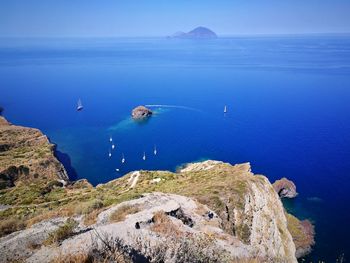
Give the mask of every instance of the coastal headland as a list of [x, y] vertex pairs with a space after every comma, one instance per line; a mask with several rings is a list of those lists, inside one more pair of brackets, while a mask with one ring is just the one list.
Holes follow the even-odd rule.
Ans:
[[184, 262], [225, 262], [297, 262], [297, 258], [309, 252], [314, 242], [314, 228], [308, 220], [301, 221], [286, 211], [278, 194], [283, 192], [287, 196], [293, 196], [296, 191], [291, 183], [283, 186], [278, 193], [265, 176], [254, 174], [249, 163], [232, 165], [224, 162], [209, 160], [203, 162], [187, 164], [176, 173], [167, 171], [134, 171], [110, 182], [93, 187], [87, 180], [70, 181], [63, 166], [55, 157], [55, 147], [42, 132], [36, 129], [12, 125], [4, 118], [0, 116], [0, 246], [1, 262], [25, 261], [30, 262], [88, 262], [92, 258], [98, 262], [120, 259], [120, 262], [176, 262], [180, 259]]

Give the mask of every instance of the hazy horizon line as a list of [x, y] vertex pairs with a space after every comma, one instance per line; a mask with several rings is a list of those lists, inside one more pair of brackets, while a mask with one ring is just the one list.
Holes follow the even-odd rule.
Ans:
[[[260, 36], [262, 37], [267, 36], [299, 36], [312, 35], [316, 36], [329, 35], [350, 35], [350, 31], [348, 32], [324, 32], [320, 33], [320, 32], [297, 33], [248, 33], [226, 34], [218, 34], [219, 39], [220, 38], [239, 37]], [[171, 35], [142, 35], [126, 36], [128, 35], [122, 36], [82, 36], [77, 35], [75, 36], [0, 36], [0, 39], [19, 38], [49, 38], [53, 39], [62, 38], [164, 38], [171, 37]]]

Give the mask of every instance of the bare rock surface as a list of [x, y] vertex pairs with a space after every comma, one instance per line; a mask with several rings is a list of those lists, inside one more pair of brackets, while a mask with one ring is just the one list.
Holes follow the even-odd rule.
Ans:
[[[33, 226], [28, 229], [19, 231], [0, 239], [0, 252], [8, 259], [13, 259], [27, 258], [26, 262], [50, 262], [56, 258], [74, 254], [87, 253], [93, 249], [96, 243], [102, 242], [97, 236], [107, 236], [113, 239], [119, 238], [129, 246], [134, 247], [138, 246], [137, 240], [152, 244], [154, 250], [169, 237], [169, 228], [172, 235], [177, 235], [181, 237], [210, 236], [215, 240], [210, 246], [215, 250], [222, 251], [228, 258], [245, 259], [254, 255], [263, 262], [267, 262], [272, 259], [276, 262], [297, 262], [295, 256], [295, 247], [290, 234], [287, 230], [287, 224], [281, 203], [273, 189], [265, 190], [267, 180], [260, 185], [254, 185], [251, 192], [246, 197], [246, 202], [242, 211], [233, 208], [233, 213], [237, 217], [232, 219], [239, 225], [242, 221], [251, 226], [248, 242], [243, 242], [238, 236], [227, 233], [223, 227], [224, 223], [218, 214], [205, 205], [200, 204], [196, 200], [183, 196], [172, 194], [156, 193], [144, 194], [141, 198], [124, 202], [100, 213], [95, 224], [85, 228], [80, 218], [80, 226], [73, 236], [65, 240], [57, 246], [44, 246], [34, 249], [28, 247], [33, 242], [41, 242], [65, 220], [64, 218], [53, 219]], [[166, 225], [157, 226], [155, 217], [160, 211], [166, 218]], [[134, 208], [132, 212], [120, 215], [127, 209]], [[118, 220], [113, 220], [113, 215], [121, 216]], [[17, 254], [14, 258], [12, 256], [15, 250]], [[279, 258], [284, 260], [278, 261]]]
[[36, 224], [29, 228], [21, 231], [18, 231], [4, 237], [0, 238], [0, 262], [13, 262], [20, 261], [33, 255], [36, 247], [40, 247], [43, 241], [48, 238], [49, 234], [58, 228], [58, 226], [64, 222], [64, 218], [56, 218], [48, 221], [44, 221]]
[[139, 106], [133, 109], [131, 114], [133, 119], [140, 120], [150, 117], [153, 113], [152, 111], [144, 106]]
[[[225, 233], [221, 227], [221, 220], [216, 213], [206, 206], [202, 205], [187, 197], [172, 194], [156, 193], [145, 194], [142, 198], [125, 202], [111, 208], [99, 214], [97, 223], [89, 228], [91, 230], [77, 234], [62, 242], [59, 246], [43, 247], [39, 249], [28, 258], [26, 262], [49, 262], [58, 256], [62, 256], [70, 254], [85, 253], [93, 248], [96, 242], [101, 242], [96, 236], [96, 234], [121, 239], [128, 245], [134, 247], [138, 247], [137, 240], [142, 237], [143, 242], [151, 242], [152, 244], [161, 244], [169, 235], [194, 236], [209, 235], [218, 239], [211, 245], [215, 248], [224, 251], [229, 257], [236, 258], [248, 258], [252, 252], [252, 248], [244, 244], [234, 237]], [[126, 214], [122, 220], [115, 222], [111, 219], [112, 215], [119, 211], [124, 211], [126, 207], [137, 207], [136, 213], [130, 214]], [[163, 213], [167, 220], [165, 225], [157, 229], [155, 228], [156, 222], [155, 215], [160, 212]], [[30, 230], [25, 230], [20, 233], [21, 237], [29, 238]], [[8, 238], [14, 245], [16, 241], [16, 236]], [[166, 232], [175, 228], [177, 232]], [[5, 253], [10, 250], [7, 245]]]
[[275, 190], [281, 198], [293, 198], [297, 196], [296, 185], [291, 181], [286, 178], [281, 178], [283, 179], [277, 180], [273, 183], [273, 186]]

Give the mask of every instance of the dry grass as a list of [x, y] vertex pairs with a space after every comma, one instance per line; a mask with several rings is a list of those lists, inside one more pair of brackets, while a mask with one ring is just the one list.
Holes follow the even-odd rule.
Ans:
[[96, 223], [97, 222], [97, 218], [100, 213], [106, 209], [101, 208], [101, 209], [94, 210], [89, 213], [86, 216], [85, 214], [84, 221], [84, 225], [89, 226], [90, 226]]
[[14, 218], [9, 218], [0, 221], [0, 237], [5, 236], [19, 230], [23, 229], [25, 226], [24, 222], [20, 219]]
[[10, 219], [5, 219], [0, 221], [0, 237], [7, 235], [19, 230], [23, 229], [25, 226], [24, 222], [22, 220], [15, 218], [8, 218]]
[[88, 214], [94, 211], [95, 210], [102, 208], [104, 206], [102, 201], [98, 199], [94, 199], [83, 203], [79, 203], [79, 205], [76, 205], [75, 208], [75, 213], [78, 214]]
[[109, 219], [111, 223], [112, 222], [119, 222], [124, 221], [127, 215], [134, 214], [140, 211], [140, 207], [137, 205], [124, 205], [122, 206], [111, 214]]
[[97, 262], [88, 254], [90, 253], [77, 253], [79, 254], [74, 254], [62, 255], [58, 256], [51, 261], [51, 263], [93, 263]]
[[46, 245], [50, 245], [56, 243], [58, 243], [68, 238], [73, 235], [74, 230], [78, 224], [76, 221], [70, 218], [68, 218], [64, 225], [60, 226], [57, 230], [49, 234], [49, 237], [45, 240], [43, 244]]
[[37, 223], [54, 218], [61, 217], [70, 217], [75, 215], [75, 206], [73, 205], [68, 205], [70, 206], [65, 206], [59, 209], [52, 211], [45, 212], [32, 218], [27, 221], [27, 228]]
[[27, 247], [31, 250], [33, 250], [33, 251], [38, 249], [41, 248], [42, 245], [33, 241], [34, 242], [30, 242]]
[[184, 234], [180, 230], [179, 232], [179, 227], [174, 224], [170, 218], [166, 215], [164, 211], [159, 211], [154, 214], [154, 215], [152, 219], [154, 223], [151, 227], [151, 230], [155, 232], [163, 235], [167, 237], [170, 236], [174, 236], [178, 237]]

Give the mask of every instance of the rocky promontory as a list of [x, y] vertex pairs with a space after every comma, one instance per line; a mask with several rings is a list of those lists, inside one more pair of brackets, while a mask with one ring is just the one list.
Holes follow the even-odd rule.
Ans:
[[[293, 240], [296, 246], [296, 255], [298, 258], [306, 255], [312, 251], [312, 247], [315, 243], [314, 239], [315, 235], [314, 227], [309, 220], [303, 220], [301, 221], [294, 216], [290, 214], [286, 214], [288, 225], [289, 230], [293, 236]], [[274, 189], [278, 194], [280, 198], [294, 198], [297, 196], [296, 185], [290, 180], [286, 178], [281, 178], [283, 179], [277, 180], [272, 184]]]
[[146, 118], [150, 117], [153, 113], [152, 111], [144, 106], [139, 106], [133, 109], [131, 114], [133, 119], [138, 120], [146, 119]]
[[[186, 262], [269, 262], [297, 263], [297, 257], [303, 254], [311, 247], [313, 239], [313, 227], [286, 212], [277, 193], [266, 177], [252, 173], [250, 163], [232, 165], [218, 161], [207, 161], [186, 165], [176, 173], [165, 171], [134, 171], [110, 182], [93, 187], [85, 179], [64, 185], [57, 179], [61, 176], [52, 176], [50, 170], [41, 170], [40, 176], [32, 177], [28, 174], [29, 180], [20, 180], [0, 191], [0, 204], [4, 206], [0, 213], [0, 246], [1, 262], [25, 261], [30, 262], [88, 262], [93, 259], [97, 262]], [[7, 139], [1, 139], [6, 145], [11, 141], [11, 147], [0, 153], [2, 168], [14, 155], [11, 149], [23, 149], [23, 156], [18, 164], [26, 165], [34, 161], [39, 163], [43, 160], [34, 152], [49, 144], [47, 139], [42, 141], [34, 134], [41, 134], [39, 130], [10, 125], [5, 119], [0, 119], [2, 129]], [[55, 167], [58, 161], [53, 159], [49, 159]], [[24, 137], [26, 133], [34, 133], [30, 136]], [[50, 158], [48, 153], [41, 158]], [[41, 147], [36, 149], [34, 141]], [[10, 127], [16, 131], [9, 131]]]
[[11, 187], [20, 182], [23, 183], [29, 183], [34, 182], [40, 179], [44, 179], [45, 181], [56, 180], [68, 181], [68, 176], [62, 164], [58, 161], [54, 155], [54, 145], [49, 142], [48, 138], [37, 129], [24, 127], [13, 125], [4, 118], [0, 116], [0, 189]]

